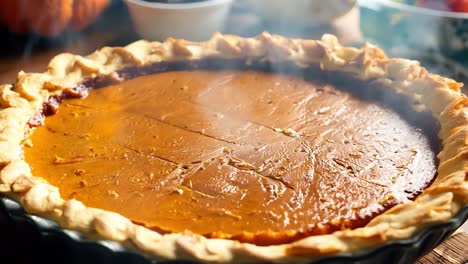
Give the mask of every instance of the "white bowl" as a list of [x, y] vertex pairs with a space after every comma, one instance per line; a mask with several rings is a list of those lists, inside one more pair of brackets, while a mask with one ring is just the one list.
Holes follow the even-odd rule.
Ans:
[[234, 0], [209, 0], [198, 2], [173, 4], [153, 2], [138, 0], [126, 0], [136, 31], [144, 38], [152, 40], [162, 41], [169, 37], [180, 38], [196, 41], [206, 40], [215, 32], [222, 31], [232, 2]]

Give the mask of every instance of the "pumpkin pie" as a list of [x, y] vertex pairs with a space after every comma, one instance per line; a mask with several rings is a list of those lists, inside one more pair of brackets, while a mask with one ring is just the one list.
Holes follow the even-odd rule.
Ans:
[[28, 212], [52, 218], [64, 227], [81, 231], [89, 236], [115, 240], [159, 259], [183, 259], [213, 262], [280, 262], [303, 261], [343, 252], [354, 252], [391, 241], [410, 237], [428, 225], [448, 220], [468, 204], [468, 181], [466, 175], [468, 122], [464, 107], [468, 101], [461, 93], [461, 83], [429, 73], [415, 61], [389, 58], [378, 48], [369, 44], [361, 48], [342, 47], [334, 36], [325, 34], [321, 40], [290, 39], [266, 33], [254, 38], [215, 34], [207, 43], [170, 39], [162, 43], [139, 41], [124, 47], [105, 47], [85, 57], [69, 54], [60, 54], [52, 60], [44, 73], [19, 73], [15, 84], [1, 86], [0, 137], [0, 191], [20, 201]]

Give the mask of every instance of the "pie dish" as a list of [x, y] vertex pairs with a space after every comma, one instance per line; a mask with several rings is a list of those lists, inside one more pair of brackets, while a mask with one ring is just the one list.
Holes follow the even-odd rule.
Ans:
[[[255, 38], [217, 35], [205, 43], [171, 39], [163, 43], [140, 41], [123, 48], [104, 48], [86, 57], [63, 53], [53, 59], [45, 73], [19, 73], [16, 84], [1, 86], [2, 121], [0, 161], [4, 166], [0, 173], [1, 192], [20, 201], [27, 212], [52, 218], [66, 228], [75, 229], [89, 235], [122, 242], [159, 259], [182, 259], [212, 262], [280, 262], [303, 261], [339, 253], [351, 253], [393, 240], [407, 239], [429, 225], [446, 221], [456, 215], [468, 202], [468, 188], [465, 169], [466, 98], [460, 93], [461, 83], [429, 73], [415, 61], [388, 58], [379, 48], [368, 44], [361, 49], [341, 46], [333, 35], [326, 35], [319, 41], [283, 38], [265, 33]], [[135, 191], [130, 183], [113, 182], [112, 188], [99, 189], [113, 180], [91, 183], [92, 179], [109, 178], [107, 163], [121, 163], [130, 159], [119, 172], [141, 172], [150, 167], [170, 172], [149, 172], [146, 176], [154, 184], [174, 187], [168, 191], [155, 186], [151, 191]], [[413, 121], [434, 119], [434, 124], [440, 126], [439, 140], [432, 140], [429, 132], [421, 132], [426, 125], [433, 132], [432, 122], [422, 121], [421, 128], [413, 129], [399, 118], [398, 114], [370, 102], [379, 96], [402, 109]], [[78, 153], [80, 138], [87, 140], [85, 148], [97, 157], [104, 152], [107, 161], [91, 166], [83, 155], [63, 155]], [[240, 187], [244, 183], [244, 190], [234, 190], [226, 203], [210, 192], [218, 187]], [[192, 183], [162, 184], [188, 172], [198, 176]], [[274, 203], [281, 200], [285, 193], [299, 208], [282, 208]], [[73, 178], [59, 170], [71, 164], [78, 164], [87, 168], [72, 167]], [[269, 183], [255, 188], [249, 179], [252, 175]], [[136, 198], [165, 193], [164, 199], [147, 201]], [[157, 211], [172, 212], [182, 216], [165, 220]], [[134, 157], [157, 158], [157, 164], [151, 166]], [[306, 100], [306, 112], [294, 111], [309, 96], [319, 101]], [[183, 196], [196, 190], [199, 197], [192, 203]], [[109, 151], [117, 142], [130, 152]], [[347, 125], [336, 129], [326, 128], [334, 120]], [[126, 104], [137, 94], [144, 95], [136, 105]], [[339, 146], [353, 143], [370, 149], [343, 148]], [[130, 127], [144, 127], [131, 133], [118, 134]], [[437, 167], [433, 153], [441, 145]], [[187, 106], [186, 98], [199, 98], [191, 106]], [[62, 125], [76, 123], [72, 129], [62, 130]], [[138, 202], [136, 206], [121, 203], [131, 199]], [[121, 109], [137, 111], [138, 115], [128, 115]], [[148, 141], [156, 144], [156, 150], [147, 149]], [[294, 216], [273, 218], [286, 211]], [[98, 173], [89, 178], [88, 172], [99, 167]], [[259, 203], [265, 193], [275, 196]], [[150, 212], [145, 215], [137, 208], [141, 206]], [[354, 86], [350, 91], [334, 87]], [[215, 123], [227, 115], [230, 121]], [[376, 90], [377, 96], [368, 96], [367, 92]], [[219, 185], [213, 185], [213, 179], [221, 178]], [[203, 199], [212, 199], [213, 203], [202, 204]], [[141, 183], [142, 178], [134, 176], [134, 182]], [[232, 208], [238, 204], [250, 210]], [[341, 158], [342, 152], [354, 157]], [[280, 75], [269, 74], [273, 70], [280, 71]], [[309, 188], [316, 196], [304, 193]], [[101, 203], [98, 209], [87, 206]], [[194, 212], [202, 215], [196, 222]], [[237, 184], [224, 185], [229, 179]], [[308, 78], [296, 78], [298, 72]], [[308, 126], [320, 120], [320, 126]], [[105, 135], [113, 140], [107, 145]], [[158, 90], [147, 87], [159, 84]], [[356, 97], [373, 97], [357, 101]], [[217, 109], [200, 111], [200, 107]], [[344, 192], [348, 197], [335, 197]], [[173, 136], [181, 140], [173, 144]], [[318, 166], [322, 170], [310, 172]], [[271, 157], [272, 162], [262, 166]], [[270, 217], [261, 217], [270, 211]]]

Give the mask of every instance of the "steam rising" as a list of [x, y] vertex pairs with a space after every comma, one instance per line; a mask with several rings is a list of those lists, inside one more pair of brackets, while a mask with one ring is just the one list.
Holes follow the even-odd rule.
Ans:
[[362, 40], [359, 28], [359, 12], [357, 7], [352, 8], [355, 1], [343, 0], [319, 1], [300, 0], [288, 1], [277, 0], [269, 1], [266, 5], [264, 1], [246, 0], [236, 1], [233, 7], [231, 18], [228, 22], [227, 32], [245, 36], [254, 36], [266, 31], [291, 37], [315, 39], [319, 39], [324, 33], [331, 33], [336, 35], [344, 42], [350, 43]]

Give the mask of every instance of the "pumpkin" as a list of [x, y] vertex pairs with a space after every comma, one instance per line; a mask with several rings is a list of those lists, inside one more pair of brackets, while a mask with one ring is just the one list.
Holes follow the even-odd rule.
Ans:
[[45, 36], [53, 36], [62, 33], [64, 30], [69, 29], [77, 31], [81, 30], [94, 21], [97, 16], [109, 5], [109, 0], [0, 0], [0, 23], [4, 24], [10, 31], [21, 33], [33, 32]]

